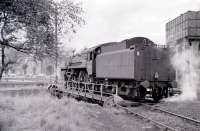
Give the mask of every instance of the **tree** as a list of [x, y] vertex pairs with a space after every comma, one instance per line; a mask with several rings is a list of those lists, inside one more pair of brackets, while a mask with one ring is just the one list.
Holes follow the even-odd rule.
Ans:
[[[58, 40], [57, 42], [57, 34], [55, 38], [55, 33], [62, 34], [62, 33], [71, 32], [76, 33], [76, 26], [79, 25], [84, 24], [84, 21], [81, 16], [82, 10], [79, 4], [77, 4], [69, 0], [64, 0], [59, 3], [55, 4], [52, 0], [2, 0], [0, 2], [0, 38], [1, 58], [0, 75], [0, 79], [2, 78], [2, 74], [9, 65], [15, 63], [12, 61], [7, 59], [6, 53], [6, 49], [13, 49], [19, 52], [30, 54], [39, 59], [41, 59], [48, 56], [53, 57], [57, 56], [57, 52], [56, 52]], [[63, 31], [63, 27], [65, 28]]]

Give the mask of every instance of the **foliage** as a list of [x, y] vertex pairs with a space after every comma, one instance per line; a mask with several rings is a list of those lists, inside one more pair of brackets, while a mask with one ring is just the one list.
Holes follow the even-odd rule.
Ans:
[[77, 4], [69, 0], [64, 0], [59, 3], [54, 4], [53, 0], [0, 0], [0, 41], [1, 55], [0, 80], [2, 75], [2, 74], [6, 67], [10, 64], [15, 63], [11, 61], [5, 61], [7, 56], [6, 51], [5, 53], [6, 49], [13, 49], [19, 52], [28, 53], [26, 54], [31, 54], [36, 58], [41, 59], [45, 57], [54, 57], [58, 55], [56, 51], [58, 42], [55, 33], [57, 33], [60, 35], [67, 32], [76, 32], [76, 25], [84, 24], [84, 20], [81, 17], [82, 9], [79, 4]]
[[70, 33], [68, 32], [76, 33], [76, 29], [77, 25], [84, 25], [85, 23], [85, 22], [81, 15], [82, 15], [83, 11], [83, 10], [81, 7], [80, 9], [81, 5], [80, 3], [75, 3], [70, 0], [64, 0], [57, 4], [58, 6], [58, 30], [60, 34], [65, 33]]

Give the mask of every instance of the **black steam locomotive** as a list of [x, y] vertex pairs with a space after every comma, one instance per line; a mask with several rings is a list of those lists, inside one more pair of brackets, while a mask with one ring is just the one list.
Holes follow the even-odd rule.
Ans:
[[[175, 72], [170, 63], [169, 54], [169, 49], [165, 46], [159, 46], [155, 44], [150, 40], [146, 38], [142, 37], [136, 37], [131, 39], [127, 39], [120, 42], [112, 42], [103, 44], [83, 51], [79, 54], [77, 54], [70, 59], [69, 64], [61, 71], [64, 71], [65, 81], [75, 81], [108, 85], [118, 85], [118, 95], [124, 98], [129, 99], [142, 99], [148, 96], [152, 97], [155, 101], [159, 101], [162, 97], [168, 97], [169, 92], [169, 88], [172, 88], [173, 84], [172, 83], [175, 79]], [[113, 88], [108, 86], [102, 90], [109, 93], [113, 92]]]

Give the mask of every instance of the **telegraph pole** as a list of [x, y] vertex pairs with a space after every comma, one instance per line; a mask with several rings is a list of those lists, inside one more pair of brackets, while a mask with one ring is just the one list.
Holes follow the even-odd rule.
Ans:
[[58, 81], [58, 75], [57, 71], [58, 67], [58, 8], [56, 2], [55, 5], [55, 40], [56, 48], [55, 46], [56, 50], [56, 66], [55, 64], [56, 68], [56, 75], [55, 82], [57, 85]]

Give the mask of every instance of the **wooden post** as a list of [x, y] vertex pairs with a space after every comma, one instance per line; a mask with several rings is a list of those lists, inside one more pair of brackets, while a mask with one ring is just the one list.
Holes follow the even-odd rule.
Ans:
[[56, 44], [55, 42], [56, 46], [56, 66], [55, 64], [56, 68], [56, 80], [55, 81], [57, 85], [58, 81], [58, 71], [57, 73], [58, 65], [58, 8], [56, 3], [55, 6], [55, 40]]
[[95, 86], [93, 82], [92, 87], [92, 98], [93, 100], [94, 92], [94, 86]]
[[88, 83], [84, 83], [84, 87], [85, 95], [86, 98], [86, 89], [87, 85], [86, 84]]
[[116, 94], [118, 97], [118, 85], [116, 85]]
[[78, 88], [78, 94], [79, 96], [79, 91], [80, 83], [79, 81], [77, 86], [78, 86], [77, 90]]
[[73, 80], [72, 82], [71, 93], [73, 93], [73, 88], [75, 84]]
[[65, 89], [69, 88], [68, 87], [68, 81], [66, 81], [66, 85]]
[[101, 99], [102, 101], [103, 91], [103, 84], [101, 84], [101, 90], [100, 88], [101, 92]]

